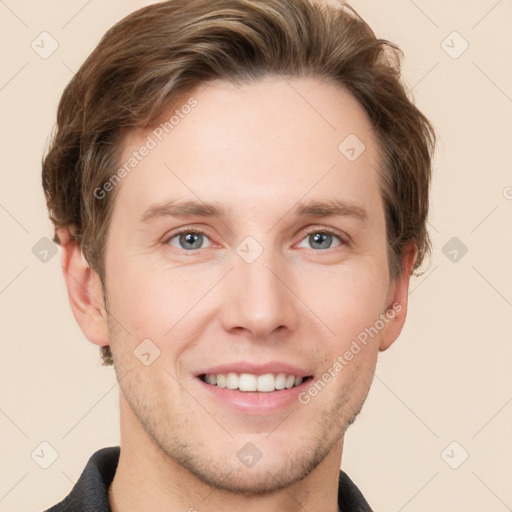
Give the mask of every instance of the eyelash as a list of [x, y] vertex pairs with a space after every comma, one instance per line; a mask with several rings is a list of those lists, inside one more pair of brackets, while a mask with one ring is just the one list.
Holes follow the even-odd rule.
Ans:
[[[307, 237], [316, 234], [330, 235], [338, 239], [340, 243], [340, 245], [326, 249], [310, 249], [317, 252], [326, 252], [331, 249], [335, 249], [344, 245], [348, 245], [349, 241], [348, 236], [344, 237], [338, 233], [333, 230], [326, 228], [315, 228], [303, 233], [299, 243], [303, 241]], [[174, 238], [183, 234], [195, 234], [203, 235], [211, 241], [209, 237], [203, 232], [199, 230], [191, 229], [182, 229], [178, 231], [165, 238], [164, 243], [170, 245], [170, 241]], [[197, 249], [186, 251], [184, 249], [178, 248], [171, 246], [175, 249], [180, 250], [187, 253], [193, 253], [202, 249]]]

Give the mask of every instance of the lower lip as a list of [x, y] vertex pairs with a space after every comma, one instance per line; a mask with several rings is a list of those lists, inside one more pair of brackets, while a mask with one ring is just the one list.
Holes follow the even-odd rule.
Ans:
[[249, 414], [260, 415], [271, 414], [283, 411], [294, 403], [298, 403], [298, 395], [305, 390], [313, 379], [309, 378], [298, 386], [288, 389], [279, 390], [271, 392], [244, 392], [220, 387], [206, 383], [199, 378], [196, 379], [206, 392], [210, 394], [214, 399], [239, 411]]

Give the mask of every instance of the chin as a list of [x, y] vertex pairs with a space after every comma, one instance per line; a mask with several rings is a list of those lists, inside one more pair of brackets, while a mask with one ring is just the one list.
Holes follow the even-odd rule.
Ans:
[[188, 457], [177, 460], [179, 464], [200, 480], [212, 488], [229, 493], [247, 496], [257, 496], [268, 495], [288, 487], [303, 479], [320, 464], [330, 450], [326, 448], [322, 453], [312, 450], [304, 451], [284, 456], [275, 452], [266, 457], [264, 452], [258, 461], [249, 467], [242, 463], [236, 453], [228, 459], [224, 457], [224, 463], [219, 462], [223, 457], [217, 457], [214, 463], [212, 458], [209, 464], [204, 458]]

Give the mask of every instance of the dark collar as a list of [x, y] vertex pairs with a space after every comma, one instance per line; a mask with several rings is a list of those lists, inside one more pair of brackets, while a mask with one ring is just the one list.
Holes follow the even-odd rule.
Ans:
[[[114, 477], [119, 459], [120, 447], [116, 446], [101, 449], [95, 452], [89, 460], [79, 479], [69, 494], [63, 501], [44, 512], [111, 512], [108, 496], [108, 489]], [[338, 494], [338, 506], [342, 512], [373, 512], [357, 487], [344, 472], [340, 470]]]

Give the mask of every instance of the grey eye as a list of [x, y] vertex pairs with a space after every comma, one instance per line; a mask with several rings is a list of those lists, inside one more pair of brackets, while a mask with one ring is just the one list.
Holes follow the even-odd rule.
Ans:
[[[311, 249], [329, 249], [336, 246], [341, 245], [340, 238], [336, 235], [327, 232], [319, 231], [313, 231], [305, 237], [301, 243], [302, 244], [304, 240], [308, 241]], [[332, 244], [334, 239], [338, 239], [338, 243], [333, 246]], [[301, 247], [301, 245], [298, 246]]]
[[203, 234], [198, 232], [190, 231], [186, 231], [184, 232], [178, 233], [169, 239], [169, 244], [179, 249], [188, 250], [195, 250], [203, 248], [203, 242], [209, 239]]

